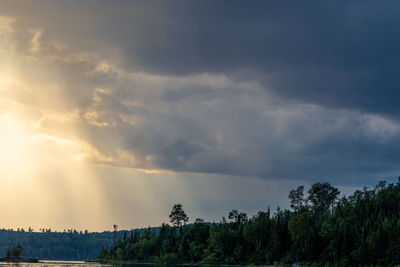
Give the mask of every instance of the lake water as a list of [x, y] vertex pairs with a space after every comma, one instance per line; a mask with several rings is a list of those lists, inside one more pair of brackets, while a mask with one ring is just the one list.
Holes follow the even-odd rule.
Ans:
[[109, 266], [110, 267], [120, 266], [122, 267], [127, 266], [144, 267], [142, 266], [151, 267], [155, 267], [158, 265], [146, 265], [140, 264], [118, 265], [105, 264], [95, 263], [90, 263], [78, 261], [41, 261], [37, 263], [10, 263], [0, 262], [0, 267], [2, 266], [15, 267], [105, 267]]
[[0, 266], [19, 267], [59, 267], [57, 266], [63, 267], [67, 267], [71, 266], [78, 267], [100, 267], [113, 266], [111, 265], [102, 264], [96, 263], [89, 263], [77, 261], [41, 261], [37, 263], [12, 263], [0, 262]]

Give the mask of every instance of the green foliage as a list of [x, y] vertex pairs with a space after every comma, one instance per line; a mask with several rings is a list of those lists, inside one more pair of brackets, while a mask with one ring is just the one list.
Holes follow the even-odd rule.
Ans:
[[311, 237], [312, 237], [313, 228], [311, 224], [311, 218], [310, 211], [305, 210], [293, 215], [290, 219], [288, 226], [288, 230], [292, 238], [294, 247], [296, 252], [296, 256], [305, 257], [309, 254]]
[[[11, 257], [12, 248], [20, 244], [23, 248], [22, 254], [24, 258], [36, 258], [46, 260], [92, 260], [98, 257], [103, 246], [107, 253], [109, 249], [113, 244], [113, 232], [91, 233], [84, 231], [69, 230], [62, 232], [57, 232], [46, 230], [39, 232], [31, 231], [20, 229], [18, 231], [10, 230], [0, 229], [0, 255], [6, 256], [8, 250], [10, 250], [9, 256]], [[118, 234], [118, 238], [122, 238], [125, 231], [120, 231]], [[146, 229], [141, 229], [137, 232], [142, 232]]]
[[189, 218], [188, 217], [185, 213], [182, 207], [182, 204], [175, 204], [173, 207], [171, 212], [169, 216], [170, 220], [171, 223], [176, 226], [181, 226], [182, 224], [187, 222]]
[[330, 207], [338, 197], [339, 193], [338, 189], [325, 182], [326, 183], [316, 183], [312, 185], [308, 192], [309, 196], [308, 195], [308, 199], [311, 203], [316, 211]]
[[273, 215], [269, 208], [250, 218], [245, 213], [234, 210], [228, 213], [229, 222], [223, 217], [219, 223], [209, 224], [198, 218], [193, 224], [182, 226], [186, 219], [181, 205], [175, 205], [169, 217], [175, 228], [163, 223], [158, 232], [148, 228], [140, 234], [136, 232], [129, 238], [125, 237], [119, 241], [107, 251], [103, 249], [100, 254], [100, 259], [107, 260], [123, 259], [144, 262], [177, 263], [234, 264], [257, 264], [262, 265], [271, 264], [275, 265], [301, 262], [305, 266], [391, 266], [400, 265], [400, 183], [392, 184], [380, 182], [377, 186], [356, 191], [353, 195], [339, 199], [339, 190], [328, 183], [316, 183], [307, 191], [308, 195], [304, 196], [304, 186], [290, 191], [289, 196], [292, 210], [282, 210], [278, 207]]

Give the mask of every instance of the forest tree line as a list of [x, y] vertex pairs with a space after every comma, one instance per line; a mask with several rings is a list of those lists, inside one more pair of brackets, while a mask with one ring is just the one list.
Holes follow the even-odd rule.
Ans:
[[233, 264], [283, 264], [297, 262], [309, 262], [317, 265], [336, 266], [354, 266], [377, 265], [388, 266], [400, 264], [400, 182], [387, 184], [384, 180], [373, 187], [355, 191], [351, 196], [341, 198], [339, 190], [328, 183], [314, 183], [305, 194], [303, 185], [289, 192], [290, 209], [278, 209], [272, 213], [269, 208], [259, 212], [250, 219], [246, 213], [233, 210], [218, 223], [208, 223], [201, 219], [196, 219], [193, 224], [186, 225], [188, 218], [180, 204], [174, 205], [169, 219], [172, 225], [164, 224], [156, 231], [150, 228], [142, 232], [134, 231], [117, 240], [109, 249], [103, 247], [99, 257], [100, 261], [126, 261], [172, 263]]
[[[24, 258], [35, 258], [43, 260], [92, 260], [97, 258], [102, 247], [111, 247], [114, 243], [114, 237], [122, 238], [127, 231], [123, 230], [116, 233], [112, 231], [98, 232], [79, 231], [75, 229], [70, 229], [59, 232], [46, 228], [35, 230], [31, 228], [25, 229], [20, 228], [16, 230], [10, 229], [0, 229], [0, 258], [7, 257], [10, 251], [12, 252], [14, 248], [20, 245], [22, 249], [19, 254]], [[135, 229], [139, 234], [146, 229]], [[157, 233], [157, 228], [152, 230]]]
[[110, 247], [113, 243], [113, 232], [108, 232], [98, 233], [80, 232], [73, 230], [62, 232], [54, 232], [49, 229], [40, 232], [19, 230], [18, 231], [1, 229], [0, 232], [0, 258], [5, 257], [10, 257], [10, 250], [19, 245], [21, 246], [20, 256], [27, 258], [35, 258], [45, 260], [88, 260], [96, 258], [102, 246]]

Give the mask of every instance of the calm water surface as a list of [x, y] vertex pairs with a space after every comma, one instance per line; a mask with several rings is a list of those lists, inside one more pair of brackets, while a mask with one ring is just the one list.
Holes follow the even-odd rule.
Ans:
[[78, 261], [41, 261], [38, 263], [8, 263], [0, 262], [0, 267], [4, 266], [11, 267], [108, 267], [117, 267], [115, 266], [122, 267], [126, 267], [130, 266], [139, 267], [158, 267], [161, 265], [151, 265], [147, 264], [145, 265], [141, 264], [117, 265], [106, 264], [94, 263], [89, 263]]

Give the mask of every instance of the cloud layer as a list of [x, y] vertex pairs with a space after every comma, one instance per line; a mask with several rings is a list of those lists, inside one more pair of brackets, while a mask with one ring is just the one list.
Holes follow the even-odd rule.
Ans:
[[222, 1], [174, 1], [167, 4], [162, 1], [117, 1], [111, 2], [89, 1], [30, 1], [23, 7], [12, 1], [4, 1], [0, 23], [1, 52], [7, 77], [13, 77], [1, 90], [2, 109], [10, 112], [12, 106], [39, 127], [41, 132], [81, 144], [80, 158], [92, 162], [134, 168], [150, 172], [163, 171], [217, 174], [237, 176], [252, 176], [265, 179], [295, 179], [304, 180], [327, 179], [338, 184], [365, 182], [397, 175], [399, 170], [400, 134], [398, 99], [399, 76], [397, 68], [399, 37], [397, 3], [391, 0], [383, 4], [371, 1], [328, 4], [316, 1], [305, 3]]

